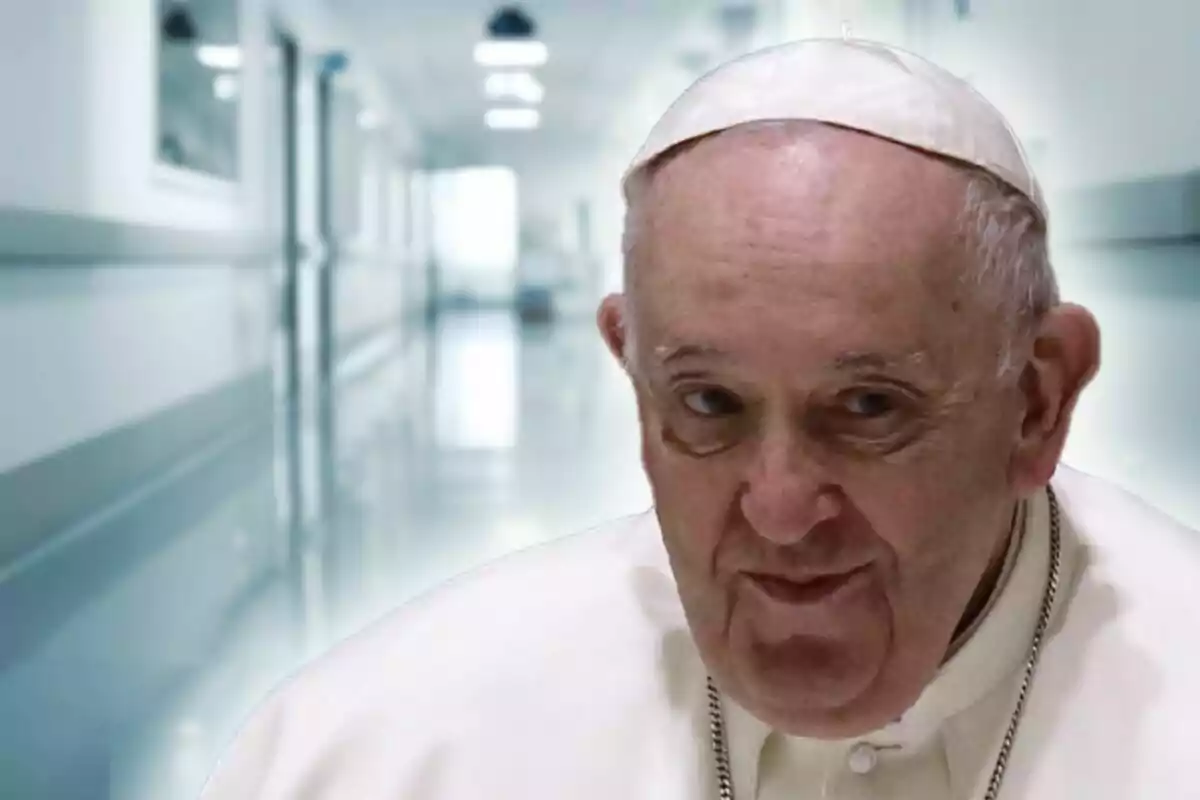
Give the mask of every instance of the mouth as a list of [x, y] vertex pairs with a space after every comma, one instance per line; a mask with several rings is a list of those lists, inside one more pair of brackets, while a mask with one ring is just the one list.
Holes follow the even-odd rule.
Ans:
[[743, 573], [749, 582], [760, 592], [775, 601], [793, 605], [800, 605], [818, 602], [830, 596], [850, 583], [856, 578], [866, 573], [870, 565], [864, 565], [847, 572], [814, 576], [800, 580], [795, 580], [762, 573]]

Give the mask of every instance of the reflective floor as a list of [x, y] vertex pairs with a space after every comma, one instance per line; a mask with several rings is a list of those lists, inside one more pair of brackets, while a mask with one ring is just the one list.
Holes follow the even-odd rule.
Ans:
[[[277, 442], [268, 434], [243, 441], [185, 479], [112, 510], [78, 534], [69, 549], [28, 575], [0, 584], [0, 798], [108, 798], [154, 800], [193, 798], [236, 725], [281, 677], [340, 638], [412, 596], [499, 555], [647, 507], [649, 497], [638, 463], [633, 398], [587, 322], [525, 328], [501, 313], [446, 318], [426, 336], [385, 349], [343, 383], [336, 404], [336, 520], [331, 529], [295, 534], [278, 508]], [[1200, 427], [1191, 423], [1200, 330], [1200, 246], [1070, 255], [1061, 262], [1065, 292], [1095, 308], [1106, 333], [1106, 364], [1081, 412], [1069, 453], [1071, 463], [1117, 480], [1200, 528], [1200, 502], [1193, 496], [1199, 470]]]

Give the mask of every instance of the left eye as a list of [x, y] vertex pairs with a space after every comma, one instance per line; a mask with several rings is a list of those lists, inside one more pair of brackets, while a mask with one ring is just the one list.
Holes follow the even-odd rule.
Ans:
[[869, 419], [883, 417], [897, 410], [898, 405], [890, 395], [880, 391], [862, 391], [852, 393], [843, 398], [843, 405], [852, 415]]

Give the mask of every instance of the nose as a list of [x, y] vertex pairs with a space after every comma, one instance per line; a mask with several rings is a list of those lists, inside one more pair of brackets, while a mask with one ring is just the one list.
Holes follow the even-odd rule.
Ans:
[[797, 543], [819, 524], [838, 515], [842, 509], [837, 489], [828, 479], [826, 472], [816, 459], [805, 453], [794, 435], [780, 432], [761, 441], [748, 471], [740, 500], [742, 514], [757, 534], [781, 546]]

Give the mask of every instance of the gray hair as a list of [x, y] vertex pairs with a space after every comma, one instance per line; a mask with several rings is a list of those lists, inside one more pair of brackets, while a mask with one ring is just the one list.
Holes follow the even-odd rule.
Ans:
[[964, 280], [972, 281], [990, 310], [997, 312], [1007, 329], [1000, 354], [998, 377], [1006, 378], [1020, 367], [1015, 350], [1028, 343], [1045, 314], [1060, 302], [1058, 282], [1050, 259], [1046, 220], [1030, 199], [991, 174], [975, 167], [961, 167], [970, 173], [963, 212], [960, 217], [960, 230], [967, 240], [973, 268], [964, 275]]
[[[1016, 352], [1027, 345], [1045, 314], [1059, 303], [1059, 289], [1049, 253], [1047, 222], [1038, 208], [1028, 197], [990, 173], [975, 166], [955, 163], [968, 177], [963, 210], [959, 218], [960, 233], [966, 241], [972, 267], [961, 278], [965, 283], [972, 284], [987, 309], [996, 313], [1005, 328], [998, 359], [997, 379], [1010, 378], [1022, 364]], [[666, 151], [630, 177], [625, 188], [626, 208], [623, 247], [626, 286], [630, 285], [637, 241], [644, 226], [643, 203], [654, 176], [664, 164], [698, 140], [694, 140]], [[626, 330], [626, 365], [631, 366], [633, 330]], [[795, 125], [789, 121], [760, 123], [766, 126]]]

